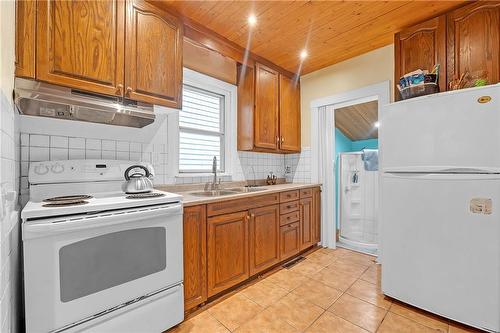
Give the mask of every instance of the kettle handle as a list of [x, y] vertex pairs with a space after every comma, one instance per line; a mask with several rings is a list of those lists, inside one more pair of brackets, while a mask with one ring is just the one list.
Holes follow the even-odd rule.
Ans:
[[131, 179], [130, 178], [129, 172], [134, 169], [137, 168], [143, 169], [145, 172], [145, 177], [150, 177], [150, 172], [148, 168], [142, 165], [132, 165], [125, 170], [124, 175], [124, 176], [127, 181]]

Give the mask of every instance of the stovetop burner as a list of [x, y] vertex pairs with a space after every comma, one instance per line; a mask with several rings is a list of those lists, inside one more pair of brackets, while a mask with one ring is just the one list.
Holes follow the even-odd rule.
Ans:
[[89, 202], [85, 200], [93, 198], [92, 196], [88, 195], [71, 195], [69, 196], [63, 196], [48, 198], [42, 201], [46, 203], [41, 206], [46, 207], [60, 207], [71, 206], [84, 205], [89, 203]]
[[89, 203], [88, 201], [84, 200], [62, 200], [60, 201], [52, 201], [48, 203], [41, 205], [44, 207], [58, 207], [73, 206], [84, 205]]
[[47, 202], [58, 202], [71, 201], [76, 200], [81, 201], [93, 198], [92, 196], [88, 195], [72, 195], [68, 196], [63, 196], [48, 198], [42, 201]]
[[147, 193], [143, 193], [131, 194], [127, 196], [126, 195], [126, 199], [143, 199], [157, 197], [161, 197], [165, 195], [166, 194], [155, 192], [151, 192]]

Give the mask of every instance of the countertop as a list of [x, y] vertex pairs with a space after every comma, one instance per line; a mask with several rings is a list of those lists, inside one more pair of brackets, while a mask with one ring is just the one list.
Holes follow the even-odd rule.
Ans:
[[[259, 186], [260, 190], [255, 192], [239, 193], [214, 197], [204, 197], [196, 196], [189, 193], [193, 192], [197, 190], [186, 192], [173, 192], [183, 196], [183, 203], [184, 207], [210, 203], [230, 200], [243, 198], [248, 197], [264, 195], [273, 193], [312, 187], [321, 186], [321, 184], [317, 183], [288, 183], [284, 184], [270, 185], [263, 186]], [[160, 190], [166, 190], [162, 185], [154, 187]], [[224, 187], [221, 189], [224, 190]]]

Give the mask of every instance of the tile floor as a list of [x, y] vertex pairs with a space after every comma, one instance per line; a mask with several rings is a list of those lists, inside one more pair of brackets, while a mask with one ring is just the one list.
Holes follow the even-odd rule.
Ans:
[[283, 269], [263, 278], [214, 305], [209, 304], [198, 314], [172, 329], [167, 333], [225, 333], [229, 332], [246, 333], [292, 333], [296, 332], [321, 333], [381, 332], [386, 333], [416, 333], [439, 332], [459, 333], [479, 331], [456, 324], [442, 318], [392, 300], [382, 295], [380, 285], [380, 265], [375, 264], [373, 257], [339, 248], [335, 250], [321, 249], [307, 255], [305, 260], [288, 269]]

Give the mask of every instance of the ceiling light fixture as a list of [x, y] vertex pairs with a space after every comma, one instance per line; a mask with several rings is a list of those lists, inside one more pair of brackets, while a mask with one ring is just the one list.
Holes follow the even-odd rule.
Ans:
[[250, 14], [248, 18], [248, 24], [251, 26], [255, 26], [257, 22], [257, 19], [255, 15], [254, 14]]
[[306, 57], [307, 59], [308, 54], [307, 50], [303, 49], [305, 50], [302, 50], [300, 54], [300, 57], [303, 61]]
[[378, 121], [374, 123], [374, 127], [377, 128], [379, 128], [380, 124]]

